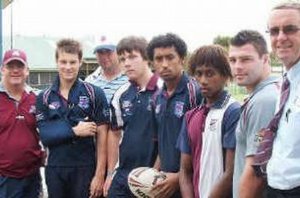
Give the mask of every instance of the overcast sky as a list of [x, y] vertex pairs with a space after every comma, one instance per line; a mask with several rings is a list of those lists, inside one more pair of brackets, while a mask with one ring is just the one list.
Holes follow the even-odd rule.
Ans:
[[[254, 29], [259, 31], [265, 35], [266, 25], [269, 12], [273, 6], [283, 0], [14, 0], [13, 5], [13, 33], [21, 35], [42, 35], [54, 37], [71, 37], [75, 38], [87, 36], [87, 35], [94, 36], [98, 41], [104, 35], [115, 43], [124, 36], [133, 35], [145, 36], [148, 40], [156, 35], [168, 32], [173, 32], [181, 36], [188, 43], [190, 51], [204, 44], [210, 44], [217, 35], [226, 35], [231, 36], [241, 29]], [[10, 35], [11, 31], [11, 6], [8, 6], [3, 12], [3, 35]]]

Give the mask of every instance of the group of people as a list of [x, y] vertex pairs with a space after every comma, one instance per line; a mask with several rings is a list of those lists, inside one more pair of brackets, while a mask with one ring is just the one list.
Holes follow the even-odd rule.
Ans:
[[[285, 67], [285, 72], [283, 78], [272, 77], [269, 55], [266, 41], [259, 32], [252, 30], [242, 30], [231, 38], [228, 51], [217, 45], [202, 46], [195, 50], [186, 62], [187, 46], [183, 39], [172, 33], [156, 36], [148, 43], [143, 37], [131, 36], [121, 39], [117, 45], [109, 44], [102, 44], [96, 47], [94, 52], [100, 67], [83, 81], [78, 78], [83, 54], [81, 44], [74, 39], [62, 39], [57, 44], [55, 55], [58, 72], [57, 78], [49, 88], [42, 91], [36, 95], [26, 84], [29, 69], [25, 52], [18, 49], [7, 50], [4, 55], [1, 68], [2, 80], [0, 86], [0, 198], [36, 198], [40, 196], [41, 188], [40, 166], [45, 165], [45, 178], [49, 198], [122, 197], [127, 198], [134, 197], [127, 183], [129, 172], [138, 167], [153, 167], [166, 174], [166, 179], [155, 184], [151, 191], [158, 198], [176, 197], [193, 198], [205, 198], [224, 197], [245, 198], [252, 197], [287, 198], [300, 197], [300, 136], [296, 134], [300, 126], [300, 3], [284, 3], [272, 8], [268, 22], [268, 31], [270, 35], [272, 50]], [[233, 78], [238, 85], [246, 88], [248, 96], [241, 105], [229, 93], [226, 86]], [[186, 64], [189, 72], [183, 71]]]

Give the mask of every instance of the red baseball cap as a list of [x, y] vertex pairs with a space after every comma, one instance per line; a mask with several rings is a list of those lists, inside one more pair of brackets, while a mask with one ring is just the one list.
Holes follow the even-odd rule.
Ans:
[[10, 62], [14, 60], [20, 61], [22, 63], [26, 66], [27, 66], [27, 57], [25, 52], [21, 50], [17, 49], [10, 49], [12, 50], [7, 50], [4, 55], [2, 65], [6, 65]]

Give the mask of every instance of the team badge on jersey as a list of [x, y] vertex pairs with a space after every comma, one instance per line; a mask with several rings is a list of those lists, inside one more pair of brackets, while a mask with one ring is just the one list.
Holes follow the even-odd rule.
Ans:
[[123, 109], [125, 114], [130, 115], [132, 115], [131, 109], [133, 105], [132, 105], [131, 101], [126, 100], [122, 102], [122, 109]]
[[184, 114], [184, 103], [180, 101], [176, 101], [175, 103], [174, 114], [179, 118], [183, 116]]
[[80, 108], [85, 109], [89, 108], [89, 98], [86, 96], [79, 96], [79, 101], [78, 105]]

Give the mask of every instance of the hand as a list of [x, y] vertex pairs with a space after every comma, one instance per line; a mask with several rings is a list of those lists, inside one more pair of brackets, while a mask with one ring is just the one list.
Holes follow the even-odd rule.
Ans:
[[94, 198], [98, 197], [102, 195], [103, 191], [102, 192], [104, 180], [103, 177], [100, 177], [94, 176], [91, 182], [90, 187], [90, 194], [89, 198]]
[[158, 183], [154, 186], [153, 187], [151, 191], [155, 196], [155, 198], [164, 198], [171, 197], [175, 192], [175, 191], [179, 189], [179, 174], [177, 173], [165, 173], [167, 177], [166, 179]]
[[113, 177], [111, 176], [107, 176], [103, 187], [103, 196], [106, 197], [107, 197], [109, 189], [111, 185]]
[[95, 135], [97, 132], [97, 125], [93, 122], [86, 122], [80, 121], [76, 126], [72, 128], [76, 136], [83, 137], [91, 136], [95, 136]]

